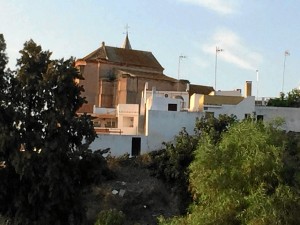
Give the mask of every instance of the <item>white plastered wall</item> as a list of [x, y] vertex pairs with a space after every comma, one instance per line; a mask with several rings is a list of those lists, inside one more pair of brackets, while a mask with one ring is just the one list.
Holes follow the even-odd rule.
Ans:
[[209, 105], [204, 105], [204, 107], [208, 108], [204, 111], [214, 112], [215, 117], [217, 117], [221, 114], [225, 114], [230, 115], [232, 114], [237, 116], [237, 119], [241, 120], [245, 118], [245, 114], [249, 114], [251, 115], [254, 113], [255, 109], [255, 97], [251, 96], [246, 98], [238, 104], [236, 105], [224, 105], [216, 107], [214, 106], [210, 107]]
[[284, 119], [285, 123], [281, 128], [287, 131], [291, 131], [300, 132], [300, 108], [277, 107], [275, 107], [257, 106], [255, 107], [256, 115], [262, 115], [263, 117], [263, 121], [271, 121], [277, 118], [281, 118]]

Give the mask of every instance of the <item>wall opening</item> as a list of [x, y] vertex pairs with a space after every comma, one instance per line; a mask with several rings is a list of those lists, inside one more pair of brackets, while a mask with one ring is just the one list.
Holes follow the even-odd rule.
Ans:
[[250, 113], [246, 113], [244, 117], [246, 119], [250, 119], [251, 118], [251, 114]]
[[263, 115], [257, 115], [257, 121], [263, 121], [264, 117]]
[[133, 137], [132, 139], [132, 143], [131, 154], [132, 156], [136, 156], [140, 155], [141, 151], [141, 138], [139, 137]]
[[177, 111], [177, 104], [168, 104], [168, 111]]

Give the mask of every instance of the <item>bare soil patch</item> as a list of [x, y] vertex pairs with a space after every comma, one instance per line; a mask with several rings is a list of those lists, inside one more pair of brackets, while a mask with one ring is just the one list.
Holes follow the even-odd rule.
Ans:
[[93, 185], [86, 190], [85, 199], [87, 210], [87, 216], [90, 224], [92, 225], [95, 221], [97, 214], [102, 210], [116, 209], [122, 211], [126, 216], [126, 221], [125, 225], [132, 225], [136, 224], [145, 225], [152, 225], [157, 224], [157, 217], [161, 215], [168, 217], [180, 214], [179, 213], [178, 204], [178, 198], [172, 192], [170, 187], [160, 180], [151, 176], [149, 171], [145, 165], [147, 163], [139, 158], [133, 158], [115, 159], [113, 158], [109, 160], [109, 166], [116, 175], [114, 179], [105, 182], [100, 185]]

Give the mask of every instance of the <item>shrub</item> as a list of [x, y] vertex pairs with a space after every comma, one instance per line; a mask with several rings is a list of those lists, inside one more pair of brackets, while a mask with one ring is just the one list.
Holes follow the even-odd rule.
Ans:
[[108, 210], [104, 210], [99, 213], [97, 217], [97, 219], [94, 225], [123, 225], [125, 222], [125, 214], [121, 211], [119, 211], [115, 209], [112, 209]]
[[152, 175], [165, 181], [171, 185], [174, 189], [175, 193], [179, 195], [180, 203], [180, 209], [181, 213], [185, 213], [188, 205], [189, 205], [192, 199], [188, 189], [189, 183], [188, 179], [189, 175], [189, 170], [188, 168], [190, 164], [194, 159], [194, 153], [197, 147], [200, 143], [198, 143], [199, 137], [204, 133], [209, 133], [215, 143], [219, 142], [222, 133], [227, 131], [231, 124], [235, 123], [237, 120], [235, 116], [220, 115], [219, 118], [209, 117], [203, 117], [196, 120], [195, 130], [195, 134], [189, 134], [184, 127], [177, 136], [176, 136], [173, 143], [165, 143], [165, 149], [148, 153], [152, 160], [149, 160], [149, 167], [152, 171]]

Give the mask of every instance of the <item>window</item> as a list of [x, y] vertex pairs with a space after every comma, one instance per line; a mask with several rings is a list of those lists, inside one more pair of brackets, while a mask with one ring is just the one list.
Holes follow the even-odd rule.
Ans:
[[168, 111], [177, 111], [177, 104], [168, 104]]
[[248, 113], [246, 113], [244, 118], [247, 119], [248, 119], [252, 116]]
[[105, 127], [108, 128], [115, 128], [116, 126], [116, 125], [115, 121], [108, 121], [105, 123]]
[[257, 115], [257, 121], [263, 121], [264, 117], [263, 115]]

